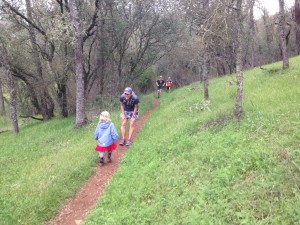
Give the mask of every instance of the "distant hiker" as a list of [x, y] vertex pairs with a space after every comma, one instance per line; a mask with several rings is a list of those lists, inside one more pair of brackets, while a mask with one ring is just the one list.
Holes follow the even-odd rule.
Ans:
[[165, 85], [165, 81], [164, 81], [162, 76], [160, 76], [160, 77], [156, 82], [158, 90], [157, 88], [158, 95], [157, 98], [160, 98], [163, 86]]
[[99, 121], [94, 134], [94, 139], [98, 141], [98, 143], [95, 149], [99, 154], [100, 162], [100, 166], [104, 166], [104, 156], [106, 151], [108, 154], [107, 158], [107, 162], [110, 163], [112, 162], [111, 158], [112, 154], [112, 151], [116, 149], [118, 144], [114, 143], [118, 140], [119, 136], [115, 127], [111, 120], [109, 112], [105, 111], [104, 111], [100, 114]]
[[[123, 146], [126, 144], [126, 146], [127, 146], [131, 145], [132, 141], [132, 135], [134, 131], [134, 128], [135, 122], [138, 118], [138, 106], [139, 100], [137, 95], [133, 92], [131, 87], [126, 87], [123, 94], [120, 97], [120, 101], [121, 113], [120, 118], [121, 116], [121, 132], [122, 138], [119, 144]], [[130, 120], [130, 124], [128, 137], [127, 142], [125, 142], [126, 128], [127, 120]]]
[[166, 82], [167, 91], [169, 94], [171, 90], [172, 82], [171, 77], [168, 77], [168, 80]]

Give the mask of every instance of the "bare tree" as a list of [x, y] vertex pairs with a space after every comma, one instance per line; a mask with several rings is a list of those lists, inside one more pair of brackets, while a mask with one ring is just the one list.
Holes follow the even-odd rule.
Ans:
[[75, 50], [75, 57], [76, 79], [76, 116], [75, 127], [77, 128], [81, 127], [87, 123], [87, 118], [85, 112], [85, 104], [86, 100], [85, 97], [84, 78], [83, 49], [83, 31], [81, 27], [82, 26], [80, 20], [76, 2], [75, 0], [70, 0], [68, 4], [68, 5], [70, 9], [70, 14], [71, 20], [74, 30], [76, 39]]
[[178, 38], [174, 33], [176, 29], [172, 19], [172, 12], [168, 12], [164, 7], [167, 1], [159, 1], [159, 6], [150, 0], [138, 0], [130, 3], [130, 7], [127, 6], [128, 2], [124, 1], [114, 2], [107, 3], [108, 13], [109, 19], [105, 21], [107, 22], [106, 28], [110, 37], [111, 47], [111, 57], [115, 66], [117, 75], [116, 78], [119, 81], [117, 85], [119, 89], [123, 89], [124, 85], [137, 79], [142, 73], [166, 54], [176, 42]]
[[299, 56], [300, 52], [300, 0], [295, 0], [295, 8], [294, 6], [295, 12], [295, 21], [296, 25], [295, 27], [296, 33], [296, 37], [297, 53]]
[[285, 19], [284, 0], [278, 0], [279, 2], [279, 20], [278, 29], [280, 41], [280, 45], [282, 58], [283, 62], [283, 69], [285, 69], [289, 68], [289, 60], [287, 50], [286, 38], [285, 23]]
[[[42, 35], [46, 39], [48, 39], [46, 33], [40, 25], [36, 20], [33, 15], [33, 11], [30, 0], [26, 0], [25, 4], [27, 16], [21, 10], [14, 6], [6, 0], [2, 0], [4, 7], [8, 9], [12, 12], [11, 16], [19, 27], [25, 28], [28, 30], [31, 47], [30, 51], [32, 55], [32, 60], [34, 65], [35, 73], [29, 72], [28, 65], [26, 65], [27, 69], [22, 68], [21, 66], [14, 62], [11, 63], [11, 70], [14, 76], [22, 79], [25, 83], [31, 90], [32, 101], [37, 113], [41, 113], [43, 117], [43, 120], [47, 120], [52, 117], [53, 117], [54, 105], [52, 98], [49, 93], [48, 89], [43, 73], [43, 68], [41, 60], [41, 55], [44, 51], [41, 51], [41, 46], [39, 42], [37, 37], [37, 33]], [[53, 49], [53, 46], [50, 48]]]
[[242, 118], [243, 114], [243, 43], [242, 45], [243, 39], [243, 23], [242, 6], [243, 0], [237, 0], [236, 9], [236, 17], [237, 37], [237, 42], [236, 63], [236, 71], [237, 83], [236, 81], [237, 87], [237, 92], [235, 106], [234, 114], [236, 118], [236, 119], [240, 120]]
[[10, 68], [10, 63], [7, 51], [4, 45], [2, 44], [0, 44], [0, 52], [2, 56], [2, 62], [7, 73], [8, 83], [8, 85], [10, 93], [10, 99], [9, 103], [10, 111], [10, 116], [12, 124], [13, 129], [13, 133], [16, 134], [19, 132], [19, 128], [18, 124], [17, 113], [16, 93], [15, 81]]

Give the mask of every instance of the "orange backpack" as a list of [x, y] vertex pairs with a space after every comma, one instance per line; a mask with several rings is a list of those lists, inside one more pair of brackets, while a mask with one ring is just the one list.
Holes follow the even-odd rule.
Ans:
[[167, 80], [166, 85], [167, 87], [171, 87], [172, 85], [172, 80]]

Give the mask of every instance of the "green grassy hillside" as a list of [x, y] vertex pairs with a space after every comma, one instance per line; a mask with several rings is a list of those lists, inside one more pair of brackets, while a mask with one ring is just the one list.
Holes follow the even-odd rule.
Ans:
[[[281, 71], [281, 63], [265, 66], [266, 70], [254, 69], [244, 73], [244, 105], [245, 115], [242, 121], [238, 122], [232, 117], [237, 86], [231, 84], [235, 79], [234, 75], [210, 80], [210, 102], [204, 102], [201, 84], [197, 83], [175, 90], [169, 94], [164, 92], [158, 108], [151, 116], [123, 159], [118, 172], [110, 182], [101, 199], [84, 223], [89, 225], [100, 224], [228, 224], [300, 224], [300, 100], [300, 57], [290, 59], [290, 70]], [[94, 170], [97, 162], [97, 154], [93, 151], [94, 145], [93, 134], [97, 121], [96, 116], [90, 125], [85, 128], [73, 130], [74, 118], [52, 120], [41, 124], [37, 123], [23, 128], [18, 136], [8, 133], [0, 134], [0, 209], [0, 224], [40, 224], [54, 216], [56, 211], [66, 199], [74, 194]], [[141, 100], [142, 113], [148, 108], [155, 95], [153, 94]], [[118, 111], [112, 113], [115, 124], [119, 125]]]
[[300, 57], [291, 59], [291, 69], [281, 72], [281, 63], [266, 66], [267, 70], [256, 69], [245, 72], [244, 87], [244, 100], [245, 118], [239, 123], [231, 117], [235, 100], [236, 86], [230, 84], [234, 77], [224, 77], [210, 81], [210, 104], [203, 102], [202, 91], [199, 83], [175, 91], [170, 94], [164, 93], [158, 110], [156, 110], [125, 157], [119, 171], [110, 184], [98, 205], [85, 221], [86, 225], [99, 224], [251, 224], [300, 224], [300, 194], [299, 190], [300, 180], [300, 75], [299, 71]]
[[[45, 122], [35, 122], [25, 126], [21, 126], [20, 133], [16, 135], [7, 132], [0, 134], [0, 147], [1, 151], [0, 160], [0, 224], [8, 225], [25, 224], [35, 224], [39, 225], [55, 216], [56, 211], [60, 208], [67, 198], [71, 197], [91, 175], [95, 169], [98, 161], [98, 155], [94, 150], [96, 143], [94, 139], [94, 132], [98, 122], [99, 114], [91, 118], [91, 123], [86, 127], [79, 129], [73, 129], [75, 118], [71, 117], [66, 119], [55, 119]], [[149, 95], [140, 99], [142, 100], [140, 113], [142, 114], [152, 106], [152, 99]], [[119, 111], [112, 112], [112, 119], [118, 129], [120, 127]]]

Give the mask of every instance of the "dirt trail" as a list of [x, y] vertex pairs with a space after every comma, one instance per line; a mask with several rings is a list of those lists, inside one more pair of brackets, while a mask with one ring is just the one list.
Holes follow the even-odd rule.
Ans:
[[[82, 187], [76, 195], [66, 203], [66, 204], [58, 213], [55, 219], [46, 223], [46, 225], [78, 225], [86, 216], [89, 212], [95, 205], [97, 201], [100, 197], [109, 181], [118, 169], [120, 163], [123, 156], [127, 152], [128, 147], [122, 146], [118, 146], [117, 150], [113, 152], [112, 158], [113, 162], [105, 165], [101, 167], [97, 165], [96, 171]], [[134, 140], [137, 135], [140, 131], [142, 127], [149, 117], [152, 111], [159, 105], [159, 101], [156, 99], [153, 103], [153, 107], [140, 118], [136, 123], [136, 128], [132, 139]], [[117, 127], [118, 122], [115, 122]]]

